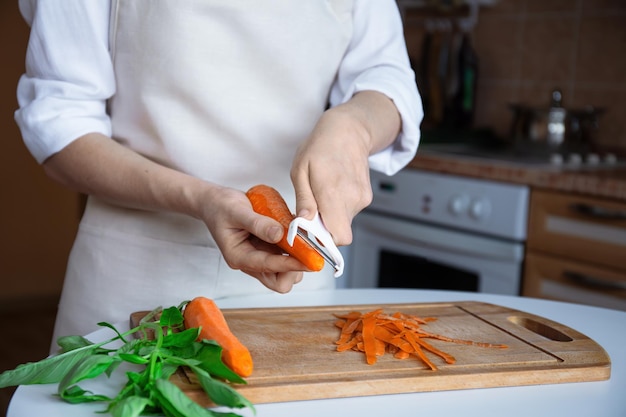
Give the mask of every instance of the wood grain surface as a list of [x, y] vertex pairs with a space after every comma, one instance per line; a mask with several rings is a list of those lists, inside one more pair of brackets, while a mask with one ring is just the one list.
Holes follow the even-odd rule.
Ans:
[[[571, 328], [535, 315], [492, 304], [467, 301], [450, 303], [393, 304], [278, 308], [223, 309], [223, 313], [233, 332], [250, 350], [256, 366], [246, 385], [236, 387], [252, 403], [262, 403], [432, 391], [606, 380], [610, 377], [611, 362], [608, 354], [593, 340]], [[373, 365], [366, 364], [364, 354], [355, 351], [337, 352], [335, 342], [339, 334], [334, 315], [354, 311], [366, 312], [382, 307], [386, 313], [402, 312], [424, 317], [436, 317], [436, 321], [424, 325], [426, 330], [452, 338], [507, 345], [506, 349], [462, 345], [429, 339], [434, 346], [454, 356], [457, 362], [449, 366], [437, 357], [430, 356], [439, 369], [431, 372], [416, 358], [400, 360], [385, 354]], [[191, 374], [182, 372], [172, 379], [197, 403], [207, 406], [212, 405]], [[130, 317], [134, 322], [144, 313], [138, 311]]]

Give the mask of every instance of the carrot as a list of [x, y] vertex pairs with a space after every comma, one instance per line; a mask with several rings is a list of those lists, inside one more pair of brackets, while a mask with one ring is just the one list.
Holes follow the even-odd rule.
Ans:
[[272, 218], [278, 221], [283, 226], [284, 230], [283, 238], [276, 244], [285, 252], [299, 261], [312, 271], [320, 271], [324, 265], [324, 258], [306, 243], [300, 236], [296, 236], [292, 247], [287, 241], [288, 227], [295, 217], [291, 212], [283, 198], [277, 190], [269, 186], [260, 184], [249, 189], [246, 194], [252, 205], [255, 212]]
[[213, 300], [205, 297], [199, 296], [190, 301], [185, 307], [183, 314], [184, 316], [184, 324], [186, 328], [200, 328], [198, 340], [214, 340], [223, 348], [222, 355], [222, 361], [236, 373], [242, 377], [247, 377], [253, 372], [253, 361], [249, 351], [231, 331], [221, 311]]
[[385, 314], [380, 308], [366, 313], [352, 312], [345, 314], [335, 314], [336, 320], [333, 324], [341, 330], [339, 337], [336, 341], [337, 351], [355, 350], [365, 354], [366, 363], [372, 365], [377, 362], [377, 357], [387, 353], [391, 354], [397, 359], [405, 359], [411, 356], [416, 357], [430, 369], [434, 371], [438, 367], [427, 357], [426, 352], [436, 355], [449, 364], [457, 362], [453, 356], [427, 343], [424, 339], [434, 339], [453, 343], [493, 348], [506, 348], [506, 345], [456, 339], [445, 336], [424, 331], [421, 326], [437, 319], [431, 317], [423, 318], [398, 312], [391, 315]]

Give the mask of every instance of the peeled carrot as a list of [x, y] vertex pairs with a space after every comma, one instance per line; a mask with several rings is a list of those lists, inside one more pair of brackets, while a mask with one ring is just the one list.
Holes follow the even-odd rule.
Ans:
[[285, 252], [299, 261], [312, 271], [320, 271], [324, 265], [324, 258], [306, 243], [301, 237], [296, 236], [292, 247], [287, 241], [288, 227], [295, 217], [291, 212], [278, 190], [263, 184], [254, 186], [248, 190], [246, 194], [252, 205], [255, 212], [272, 218], [280, 222], [284, 229], [283, 238], [276, 244]]
[[214, 340], [223, 348], [222, 355], [223, 362], [231, 369], [241, 377], [247, 377], [253, 372], [253, 361], [249, 351], [231, 331], [222, 312], [213, 300], [205, 297], [199, 296], [190, 301], [185, 307], [183, 314], [184, 316], [184, 324], [186, 328], [200, 328], [198, 340]]

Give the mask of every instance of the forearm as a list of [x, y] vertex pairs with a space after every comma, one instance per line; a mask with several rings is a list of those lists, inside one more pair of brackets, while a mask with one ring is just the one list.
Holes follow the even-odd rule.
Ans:
[[361, 136], [366, 140], [365, 145], [369, 151], [369, 155], [373, 154], [389, 146], [397, 137], [401, 129], [401, 118], [399, 113], [392, 100], [383, 94], [375, 91], [363, 91], [356, 94], [347, 102], [339, 106], [335, 107], [335, 111], [346, 111], [350, 113], [352, 119], [357, 121], [363, 131]]
[[48, 176], [69, 188], [83, 193], [93, 195], [119, 205], [141, 209], [175, 211], [196, 217], [200, 216], [200, 200], [205, 196], [216, 190], [217, 186], [156, 163], [119, 144], [113, 140], [100, 134], [92, 133], [78, 139], [45, 161], [43, 166]]

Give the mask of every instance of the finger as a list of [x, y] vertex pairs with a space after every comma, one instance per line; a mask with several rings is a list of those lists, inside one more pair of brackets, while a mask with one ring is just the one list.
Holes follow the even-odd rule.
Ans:
[[299, 217], [304, 217], [310, 221], [318, 210], [317, 203], [307, 174], [304, 170], [292, 171], [292, 182], [294, 186], [296, 202], [296, 215]]
[[232, 269], [241, 269], [254, 276], [262, 272], [276, 272], [280, 273], [298, 271], [308, 271], [305, 265], [292, 256], [288, 256], [276, 245], [268, 243], [251, 235], [247, 240], [230, 252], [230, 257], [226, 261]]
[[253, 235], [262, 240], [273, 244], [279, 242], [282, 238], [285, 232], [283, 227], [278, 221], [267, 216], [261, 215], [253, 211], [243, 228], [247, 229]]
[[291, 271], [289, 272], [284, 272], [280, 273], [268, 272], [255, 273], [249, 274], [256, 278], [267, 288], [279, 293], [287, 293], [291, 291], [294, 285], [302, 281], [303, 273], [296, 271]]

